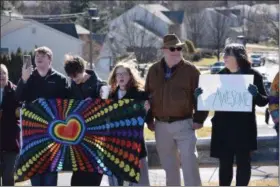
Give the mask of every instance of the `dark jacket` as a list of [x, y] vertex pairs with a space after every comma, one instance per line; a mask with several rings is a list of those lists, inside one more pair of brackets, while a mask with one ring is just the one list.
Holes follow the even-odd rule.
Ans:
[[[123, 97], [124, 100], [124, 98], [129, 99], [146, 100], [148, 100], [148, 94], [144, 91], [138, 90], [135, 88], [131, 88], [129, 89], [128, 89], [126, 93]], [[145, 141], [144, 140], [141, 144], [141, 148], [142, 152], [141, 150], [139, 157], [142, 158], [147, 156], [147, 149], [145, 143]], [[117, 88], [115, 92], [111, 93], [109, 97], [114, 100], [118, 100], [118, 92], [119, 88]]]
[[15, 94], [16, 87], [13, 83], [9, 82], [8, 81], [8, 85], [4, 87], [3, 95], [2, 99], [2, 103], [0, 106], [0, 110], [2, 110], [2, 115], [0, 121], [0, 152], [4, 151], [9, 152], [14, 152], [18, 153], [19, 152], [20, 142], [19, 137], [20, 133], [20, 129], [18, 125], [18, 121], [19, 119], [16, 115], [16, 110], [19, 106], [19, 104], [16, 99]]
[[198, 85], [200, 73], [198, 69], [190, 62], [183, 59], [176, 66], [172, 72], [171, 77], [167, 80], [165, 80], [165, 71], [166, 63], [164, 59], [152, 65], [149, 70], [147, 75], [145, 89], [151, 96], [151, 106], [152, 116], [160, 118], [165, 117], [193, 118], [193, 121], [199, 123], [203, 123], [207, 117], [208, 113], [204, 111], [198, 111], [197, 108], [196, 100], [194, 96], [194, 92]]
[[21, 78], [17, 86], [16, 92], [16, 96], [19, 101], [22, 101], [31, 102], [39, 98], [50, 99], [59, 98], [63, 98], [61, 99], [67, 98], [69, 92], [68, 88], [69, 88], [67, 80], [65, 76], [52, 69], [51, 68], [45, 77], [41, 77], [38, 72], [39, 71], [35, 70], [25, 84], [22, 80]]
[[87, 73], [92, 76], [90, 76], [90, 77], [85, 83], [77, 84], [73, 81], [71, 82], [70, 89], [70, 93], [69, 97], [73, 99], [75, 99], [82, 100], [88, 98], [86, 97], [90, 97], [93, 99], [99, 98], [100, 96], [100, 89], [102, 86], [107, 84], [107, 83], [99, 79], [94, 71], [90, 70], [86, 70], [86, 74]]
[[[212, 126], [211, 149], [211, 157], [219, 157], [223, 156], [223, 153], [232, 152], [236, 153], [241, 151], [246, 152], [252, 151], [257, 149], [257, 127], [255, 111], [255, 105], [259, 106], [263, 106], [267, 105], [268, 101], [268, 97], [263, 84], [263, 78], [261, 74], [252, 68], [245, 70], [241, 74], [249, 74], [254, 75], [254, 80], [253, 84], [257, 86], [259, 93], [256, 97], [253, 97], [253, 101], [252, 112], [215, 112], [214, 117], [210, 120], [212, 120]], [[218, 74], [230, 74], [229, 70], [225, 68]]]

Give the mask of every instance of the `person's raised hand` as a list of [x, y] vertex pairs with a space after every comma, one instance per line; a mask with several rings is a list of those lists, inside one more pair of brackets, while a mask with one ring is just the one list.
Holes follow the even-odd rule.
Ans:
[[27, 81], [30, 77], [32, 73], [33, 69], [32, 66], [27, 67], [27, 64], [24, 64], [22, 68], [22, 78], [23, 82], [27, 82]]

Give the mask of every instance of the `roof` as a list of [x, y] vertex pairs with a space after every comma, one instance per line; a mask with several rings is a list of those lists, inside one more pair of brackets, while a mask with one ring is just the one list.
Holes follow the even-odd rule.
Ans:
[[[239, 27], [230, 27], [230, 30], [232, 30], [238, 33], [243, 33], [243, 27], [241, 26]], [[244, 30], [247, 31], [247, 29], [245, 26]]]
[[181, 24], [183, 23], [184, 15], [184, 11], [162, 11], [163, 13], [164, 14], [171, 20], [175, 23]]
[[77, 24], [75, 25], [76, 29], [78, 35], [83, 34], [90, 34], [90, 31], [80, 25]]
[[147, 30], [160, 37], [161, 37], [165, 36], [163, 35], [159, 32], [153, 27], [150, 27], [146, 24], [144, 24], [146, 23], [140, 20], [135, 20], [134, 22], [141, 26], [143, 28]]
[[12, 32], [25, 27], [31, 24], [32, 23], [26, 20], [16, 19], [13, 18], [10, 22], [10, 20], [6, 20], [7, 17], [6, 17], [2, 15], [1, 16], [1, 37]]
[[161, 34], [157, 32], [152, 29], [145, 27], [145, 25], [143, 25], [139, 22], [134, 21], [133, 24], [133, 25], [142, 30], [143, 30], [145, 35], [149, 34], [155, 36], [157, 39], [162, 40], [162, 36]]
[[71, 36], [76, 37], [74, 38], [79, 38], [76, 30], [75, 24], [71, 23], [45, 23], [45, 25], [46, 25], [62, 32]]
[[2, 15], [6, 16], [10, 16], [10, 12], [11, 12], [11, 16], [14, 17], [23, 18], [23, 16], [16, 11], [15, 10], [11, 11], [7, 10], [3, 10], [2, 13], [1, 17]]
[[0, 53], [8, 53], [9, 52], [9, 48], [0, 48]]
[[169, 24], [173, 24], [172, 20], [166, 16], [163, 12], [166, 11], [170, 11], [170, 10], [163, 6], [159, 4], [140, 4], [139, 6], [145, 9], [151, 13], [158, 17], [162, 20]]
[[[28, 25], [35, 24], [58, 33], [67, 37], [70, 39], [73, 39], [81, 43], [83, 42], [79, 39], [80, 38], [74, 37], [56, 29], [49, 26], [36, 21], [31, 19], [26, 19], [14, 18], [14, 19], [6, 23], [1, 25], [1, 37], [2, 37], [9, 34], [14, 31], [27, 27]], [[2, 17], [1, 18], [2, 20]]]
[[98, 44], [102, 45], [104, 43], [106, 36], [106, 34], [97, 34], [93, 33], [92, 36], [92, 40], [96, 41]]

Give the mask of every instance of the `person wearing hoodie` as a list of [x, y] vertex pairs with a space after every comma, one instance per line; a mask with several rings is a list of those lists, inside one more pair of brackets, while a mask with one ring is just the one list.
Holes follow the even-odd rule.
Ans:
[[[22, 75], [17, 85], [16, 91], [15, 93], [17, 100], [26, 104], [30, 103], [37, 99], [41, 98], [46, 99], [54, 99], [58, 98], [63, 99], [67, 98], [68, 90], [69, 88], [67, 78], [52, 67], [53, 59], [53, 53], [51, 49], [45, 46], [35, 48], [35, 70], [33, 71], [32, 65], [24, 64], [22, 68]], [[57, 172], [45, 172], [41, 174], [37, 174], [31, 178], [31, 182], [32, 186], [57, 186], [57, 182], [58, 176]]]
[[[69, 98], [73, 99], [82, 100], [90, 97], [94, 100], [100, 97], [100, 91], [101, 87], [107, 84], [107, 83], [99, 79], [97, 75], [93, 70], [89, 70], [85, 68], [87, 63], [84, 59], [79, 56], [65, 55], [64, 68], [67, 75], [71, 80]], [[71, 180], [71, 186], [100, 186], [103, 175], [97, 172], [92, 172], [74, 171]]]

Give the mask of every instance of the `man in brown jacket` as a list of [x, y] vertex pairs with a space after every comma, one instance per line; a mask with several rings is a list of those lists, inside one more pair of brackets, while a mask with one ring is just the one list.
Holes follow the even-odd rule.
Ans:
[[[200, 72], [193, 64], [183, 59], [181, 50], [182, 50], [183, 45], [175, 34], [169, 34], [164, 37], [162, 50], [163, 50], [164, 57], [161, 61], [154, 64], [150, 67], [146, 80], [145, 90], [150, 94], [152, 116], [147, 124], [150, 130], [155, 131], [156, 143], [157, 150], [160, 158], [160, 161], [166, 173], [166, 185], [178, 186], [181, 185], [180, 172], [180, 163], [183, 170], [184, 182], [185, 186], [201, 186], [201, 182], [196, 154], [196, 140], [195, 130], [203, 127], [203, 123], [209, 113], [205, 112], [198, 112], [197, 110], [194, 92], [198, 85]], [[179, 160], [178, 153], [178, 149], [179, 149], [181, 161]]]

